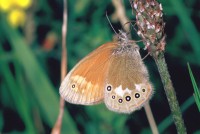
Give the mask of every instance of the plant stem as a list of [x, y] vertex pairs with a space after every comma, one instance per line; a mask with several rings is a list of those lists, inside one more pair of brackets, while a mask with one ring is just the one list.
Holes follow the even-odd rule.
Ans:
[[168, 101], [172, 114], [178, 133], [182, 134], [186, 134], [186, 129], [183, 121], [181, 112], [176, 96], [174, 88], [172, 84], [165, 60], [164, 56], [165, 46], [166, 46], [164, 30], [165, 24], [163, 20], [163, 11], [162, 4], [155, 0], [129, 0], [132, 8], [136, 15], [136, 24], [138, 28], [138, 32], [137, 33], [142, 39], [145, 46], [145, 47], [154, 59], [157, 65], [165, 91]]
[[170, 77], [167, 66], [164, 56], [164, 53], [160, 53], [158, 56], [154, 55], [153, 56], [154, 59], [157, 65], [159, 73], [161, 77], [161, 78], [164, 88], [168, 101], [172, 114], [172, 116], [178, 132], [180, 134], [186, 134], [186, 130], [182, 116], [178, 101], [177, 100], [176, 94], [173, 86]]
[[[68, 18], [67, 9], [67, 0], [63, 0], [64, 7], [63, 16], [62, 34], [62, 45], [61, 66], [61, 80], [63, 80], [67, 72], [66, 73], [67, 69], [67, 50], [66, 52], [67, 48], [66, 45], [67, 29], [67, 16]], [[61, 132], [62, 122], [64, 111], [64, 106], [65, 102], [63, 98], [60, 97], [60, 103], [59, 114], [57, 120], [51, 133], [54, 134], [60, 134]]]
[[155, 121], [152, 113], [151, 108], [148, 102], [146, 102], [148, 103], [144, 105], [144, 107], [147, 117], [148, 120], [153, 134], [159, 134], [158, 129], [158, 128]]

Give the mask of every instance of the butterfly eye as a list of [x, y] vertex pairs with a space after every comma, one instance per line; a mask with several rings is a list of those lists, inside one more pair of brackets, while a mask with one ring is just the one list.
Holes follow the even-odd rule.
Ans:
[[130, 101], [131, 99], [131, 97], [130, 96], [126, 96], [125, 100], [126, 98], [126, 101]]
[[112, 87], [110, 85], [108, 86], [107, 87], [107, 91], [111, 91]]
[[72, 88], [75, 88], [75, 84], [72, 84]]
[[147, 90], [143, 89], [142, 88], [142, 92], [145, 92]]
[[140, 96], [140, 94], [139, 93], [135, 93], [135, 98], [139, 98]]
[[115, 96], [113, 94], [112, 99], [115, 99]]
[[124, 101], [121, 99], [119, 99], [118, 102], [121, 103]]

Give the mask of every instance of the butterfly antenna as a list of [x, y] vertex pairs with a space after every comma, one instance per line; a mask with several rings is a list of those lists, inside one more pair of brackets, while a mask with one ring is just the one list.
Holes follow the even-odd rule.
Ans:
[[114, 32], [118, 35], [118, 34], [115, 30], [111, 23], [107, 14], [107, 13], [106, 11], [106, 16], [109, 23]]

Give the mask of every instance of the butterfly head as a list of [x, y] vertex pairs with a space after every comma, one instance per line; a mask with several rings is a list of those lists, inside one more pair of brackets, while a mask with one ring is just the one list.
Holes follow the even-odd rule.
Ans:
[[120, 29], [118, 35], [117, 33], [118, 37], [118, 47], [115, 48], [113, 52], [115, 54], [121, 54], [119, 55], [129, 53], [131, 54], [132, 52], [132, 54], [136, 51], [138, 54], [139, 52], [139, 47], [135, 42], [134, 40], [130, 40], [128, 34], [125, 32], [121, 30]]

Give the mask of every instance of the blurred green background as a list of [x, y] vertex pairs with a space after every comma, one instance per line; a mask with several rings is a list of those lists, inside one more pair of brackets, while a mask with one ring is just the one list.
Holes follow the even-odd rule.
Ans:
[[[60, 84], [61, 31], [63, 11], [63, 0], [0, 0], [0, 133], [50, 133], [53, 126], [57, 118], [59, 106], [59, 95], [58, 91]], [[181, 105], [183, 117], [188, 131], [188, 133], [200, 133], [200, 115], [193, 97], [193, 89], [187, 67], [187, 62], [191, 63], [190, 64], [198, 85], [200, 81], [200, 0], [192, 0], [188, 1], [184, 0], [177, 1], [173, 0], [164, 1], [160, 0], [163, 5], [164, 13], [164, 20], [166, 23], [165, 31], [167, 36], [166, 59], [179, 102]], [[108, 15], [115, 29], [122, 29], [123, 27], [114, 16], [115, 10], [112, 1], [104, 0], [95, 1], [93, 0], [72, 0], [68, 2], [68, 33], [67, 40], [68, 62], [68, 71], [81, 59], [90, 52], [102, 44], [112, 40], [114, 33], [109, 25], [105, 15], [108, 11]], [[144, 134], [151, 133], [144, 108], [129, 115], [113, 113], [106, 108], [104, 104], [92, 106], [80, 106], [67, 103], [65, 109], [65, 114], [63, 120], [62, 133], [75, 134], [79, 133], [86, 134], [131, 134], [129, 133]], [[153, 85], [155, 89], [154, 95], [150, 102], [153, 113], [160, 132], [165, 134], [177, 132], [171, 118], [169, 106], [167, 102], [159, 75], [153, 59], [150, 56], [144, 61], [148, 68]], [[130, 20], [135, 20], [128, 0], [124, 0], [126, 14]], [[140, 40], [133, 29], [131, 30], [132, 38], [136, 40]], [[145, 51], [141, 49], [142, 56], [146, 55]], [[139, 43], [140, 47], [144, 47], [142, 43]]]

